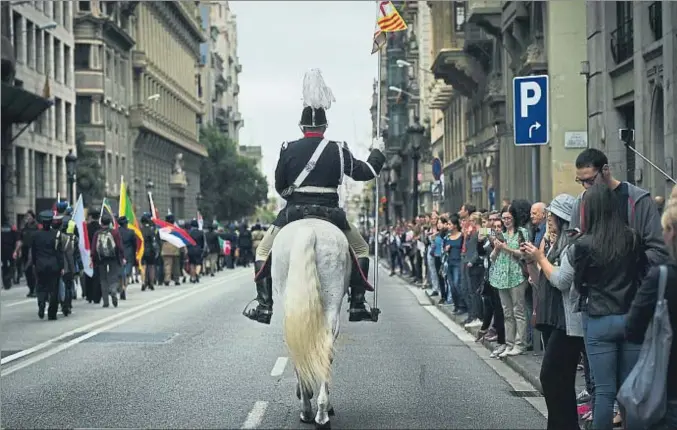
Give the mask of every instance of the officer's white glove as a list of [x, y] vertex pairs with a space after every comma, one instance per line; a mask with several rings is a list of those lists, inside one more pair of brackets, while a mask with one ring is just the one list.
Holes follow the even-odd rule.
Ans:
[[371, 150], [377, 149], [383, 153], [385, 152], [385, 143], [382, 137], [378, 137], [373, 139], [372, 142], [370, 149]]

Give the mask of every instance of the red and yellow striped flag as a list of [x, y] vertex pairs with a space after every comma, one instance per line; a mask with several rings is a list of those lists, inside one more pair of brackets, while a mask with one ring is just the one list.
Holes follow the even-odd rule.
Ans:
[[373, 45], [372, 54], [378, 52], [386, 43], [386, 33], [402, 31], [407, 30], [407, 25], [391, 1], [381, 1], [378, 3], [377, 20]]

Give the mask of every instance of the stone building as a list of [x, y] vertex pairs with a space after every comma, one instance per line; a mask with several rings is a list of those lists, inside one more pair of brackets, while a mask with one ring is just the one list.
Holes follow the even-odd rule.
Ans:
[[[15, 64], [14, 88], [3, 87], [3, 212], [10, 222], [19, 222], [27, 210], [48, 209], [59, 193], [65, 198], [68, 194], [65, 157], [70, 149], [74, 150], [74, 122], [75, 98], [73, 64], [73, 2], [34, 1], [16, 3], [2, 2], [3, 59], [6, 51], [12, 47]], [[11, 117], [11, 108], [5, 106], [5, 97], [11, 97], [16, 108], [22, 102], [36, 109], [34, 119]], [[9, 122], [21, 122], [12, 126]], [[46, 106], [45, 99], [51, 101]]]
[[634, 148], [674, 178], [676, 174], [677, 142], [677, 35], [677, 4], [673, 2], [626, 1], [622, 2], [587, 2], [587, 21], [589, 76], [588, 116], [589, 120], [589, 144], [606, 152], [616, 176], [650, 190], [653, 195], [669, 195], [672, 185], [661, 173], [637, 156], [619, 140], [618, 128], [634, 129]]
[[123, 176], [133, 190], [139, 187], [133, 182], [132, 165], [134, 154], [129, 125], [129, 117], [132, 106], [132, 50], [135, 44], [136, 22], [135, 12], [138, 2], [120, 1], [80, 1], [71, 3], [76, 7], [73, 25], [75, 41], [74, 60], [76, 96], [76, 109], [75, 118], [78, 129], [84, 133], [86, 147], [98, 155], [100, 164], [105, 176], [105, 192], [108, 197], [119, 196], [119, 187]]
[[236, 15], [231, 12], [228, 2], [224, 1], [211, 3], [210, 20], [210, 36], [212, 43], [212, 71], [214, 79], [214, 88], [211, 105], [213, 119], [216, 125], [235, 142], [239, 142], [239, 131], [245, 124], [239, 109], [239, 96], [240, 88], [238, 76], [242, 69], [237, 52], [237, 30]]
[[[200, 44], [206, 41], [200, 23], [199, 10], [195, 2], [164, 1], [160, 2], [139, 2], [136, 12], [136, 44], [132, 53], [133, 81], [133, 95], [130, 119], [131, 136], [134, 143], [134, 177], [139, 189], [149, 178], [154, 184], [153, 194], [155, 203], [162, 214], [169, 210], [179, 218], [193, 217], [197, 209], [196, 197], [200, 190], [200, 167], [202, 158], [208, 154], [199, 140], [199, 130], [204, 112], [200, 94]], [[136, 190], [137, 202], [143, 190]]]
[[257, 170], [263, 174], [262, 158], [263, 160], [262, 150], [261, 146], [255, 145], [239, 145], [239, 154], [243, 156], [251, 159], [255, 161]]

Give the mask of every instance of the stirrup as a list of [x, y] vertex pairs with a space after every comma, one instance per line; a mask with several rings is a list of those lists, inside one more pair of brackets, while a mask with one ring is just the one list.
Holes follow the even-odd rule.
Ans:
[[[260, 304], [256, 298], [247, 303], [241, 314], [251, 320], [266, 324], [270, 324], [272, 316], [272, 309], [269, 310], [265, 309], [260, 309]], [[258, 302], [257, 307], [251, 309], [251, 303]]]

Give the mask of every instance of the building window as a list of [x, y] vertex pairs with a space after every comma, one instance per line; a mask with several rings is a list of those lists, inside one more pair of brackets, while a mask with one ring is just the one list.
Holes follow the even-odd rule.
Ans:
[[75, 45], [75, 53], [74, 62], [75, 70], [83, 70], [90, 69], [90, 63], [91, 45], [87, 44], [79, 44], [79, 43]]
[[44, 72], [45, 57], [43, 53], [44, 53], [44, 47], [43, 43], [44, 39], [42, 30], [37, 29], [35, 35], [35, 40], [36, 62], [36, 71], [41, 74], [45, 73]]
[[36, 68], [35, 67], [35, 25], [27, 20], [26, 25], [26, 38], [27, 60], [27, 66], [32, 69]]
[[51, 71], [52, 64], [49, 60], [52, 49], [49, 32], [43, 32], [43, 36], [44, 58], [45, 58], [44, 65], [44, 74], [48, 76], [53, 76], [52, 69]]
[[75, 117], [75, 123], [79, 125], [92, 124], [92, 101], [91, 97], [87, 96], [77, 96], [76, 98]]
[[14, 168], [15, 192], [18, 197], [24, 195], [25, 191], [24, 175], [25, 171], [24, 167], [25, 159], [25, 149], [21, 147], [17, 146], [15, 147]]
[[62, 24], [63, 23], [64, 7], [65, 2], [59, 1], [55, 1], [57, 2], [53, 2], [54, 6], [54, 21], [58, 23], [58, 24]]
[[21, 15], [13, 11], [13, 39], [12, 39], [14, 50], [14, 55], [17, 62], [23, 62], [22, 52], [23, 35], [23, 30], [21, 24]]
[[90, 1], [78, 1], [78, 10], [83, 12], [87, 12], [91, 11]]
[[65, 142], [70, 144], [73, 138], [71, 128], [72, 122], [73, 108], [71, 103], [65, 101]]
[[46, 162], [47, 158], [45, 153], [35, 152], [35, 158], [34, 156], [35, 166], [35, 192], [36, 198], [40, 198], [45, 197], [45, 183], [46, 185], [45, 176], [45, 170], [47, 166]]
[[62, 111], [63, 107], [61, 99], [55, 97], [54, 111], [55, 119], [55, 140], [62, 140], [63, 126], [62, 115]]
[[455, 27], [456, 31], [462, 31], [465, 23], [466, 12], [466, 8], [465, 3], [461, 2], [456, 2], [455, 5], [454, 16], [455, 14]]
[[64, 45], [64, 64], [63, 68], [64, 72], [64, 83], [68, 86], [72, 86], [71, 83], [71, 75], [70, 71], [71, 57], [72, 56], [71, 52], [71, 48], [68, 46]]
[[61, 51], [61, 44], [59, 40], [53, 37], [53, 64], [54, 76], [55, 80], [59, 82], [63, 82], [63, 78], [62, 73], [60, 66]]

